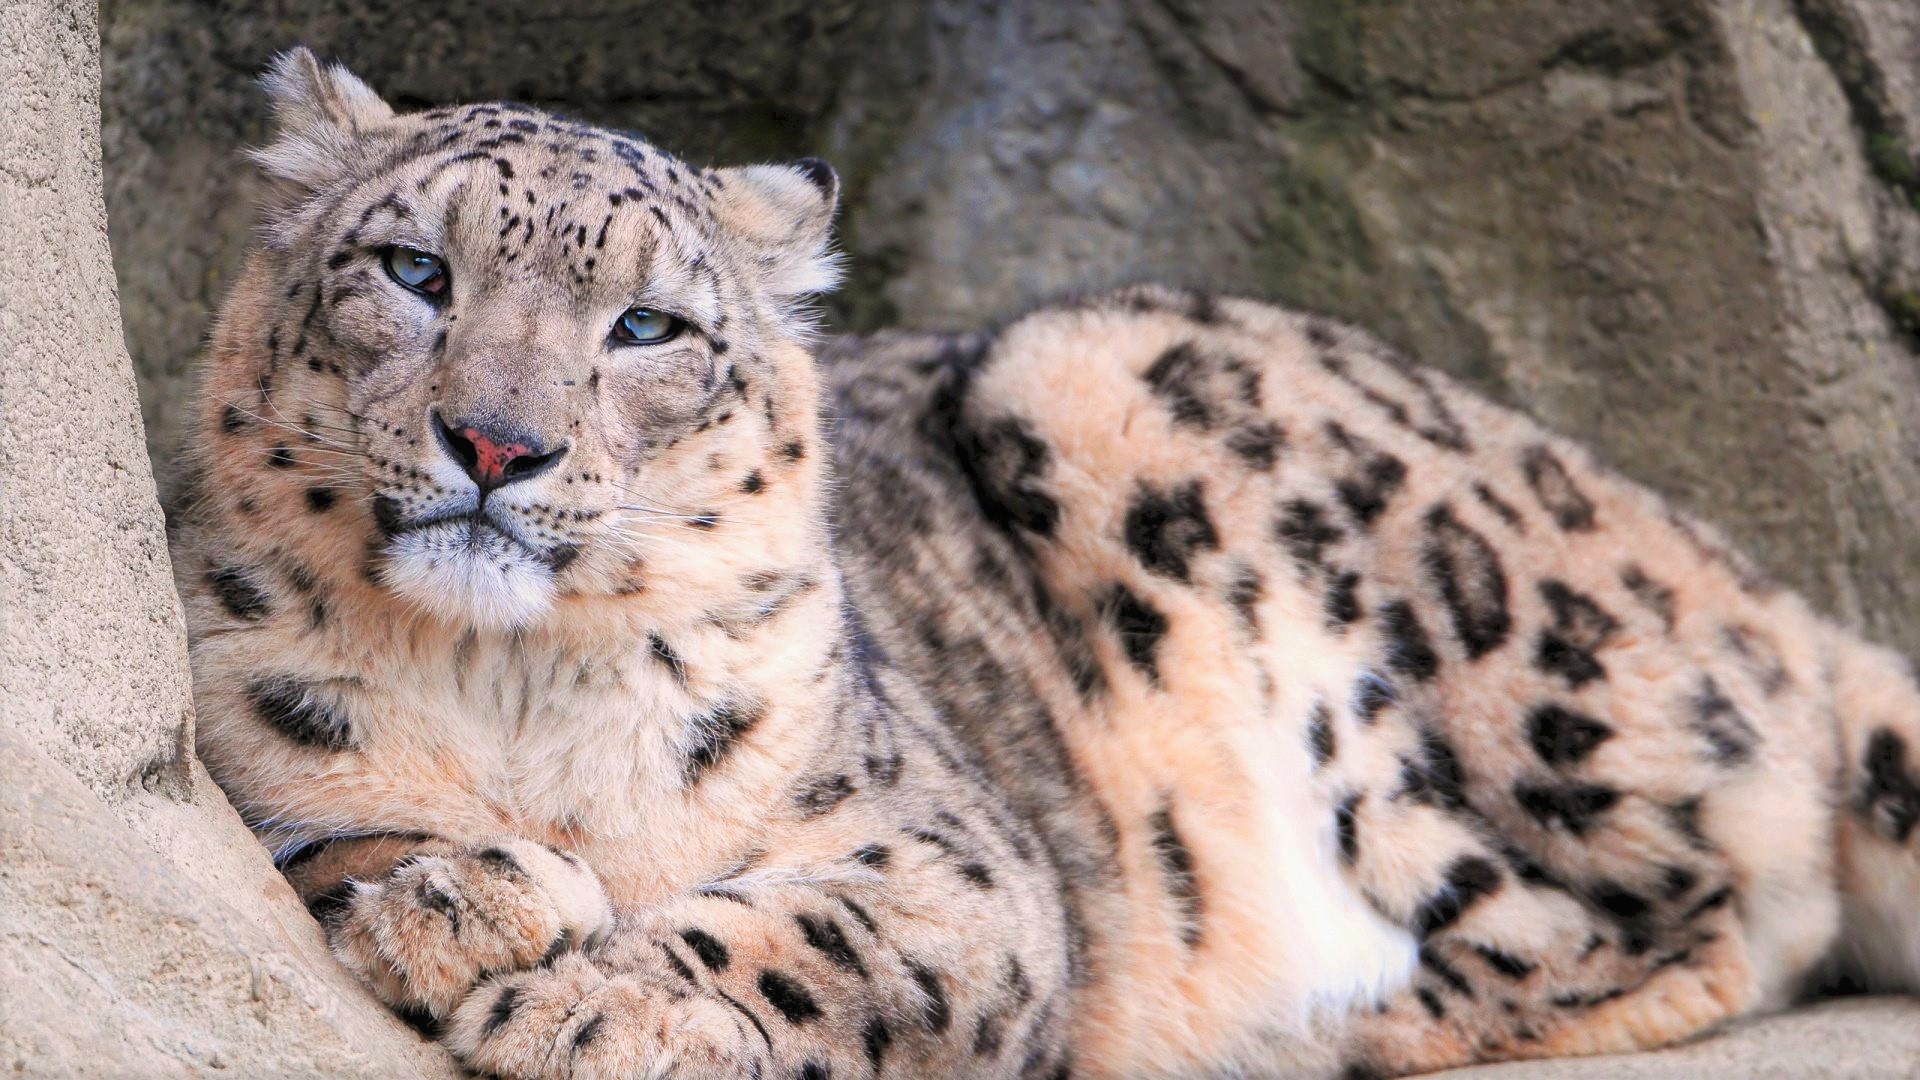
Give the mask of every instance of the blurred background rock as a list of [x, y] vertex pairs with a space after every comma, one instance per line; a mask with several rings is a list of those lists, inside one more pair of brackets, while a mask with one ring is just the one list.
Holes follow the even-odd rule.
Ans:
[[1774, 572], [1874, 637], [1920, 652], [1920, 4], [1907, 0], [901, 0], [566, 0], [389, 5], [365, 0], [108, 0], [102, 6], [106, 187], [128, 344], [137, 367], [150, 450], [163, 474], [182, 422], [193, 358], [244, 246], [255, 184], [236, 151], [264, 137], [264, 104], [250, 81], [272, 53], [298, 41], [345, 62], [403, 107], [504, 96], [631, 128], [703, 164], [822, 155], [847, 184], [842, 236], [854, 273], [830, 308], [835, 329], [971, 327], [1010, 315], [1050, 292], [1155, 277], [1270, 297], [1344, 316], [1601, 450], [1614, 464], [1724, 527]]

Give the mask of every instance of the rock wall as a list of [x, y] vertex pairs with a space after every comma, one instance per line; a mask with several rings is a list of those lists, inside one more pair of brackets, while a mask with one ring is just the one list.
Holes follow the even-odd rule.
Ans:
[[243, 243], [251, 181], [233, 151], [261, 134], [262, 105], [247, 81], [272, 51], [299, 40], [345, 60], [403, 103], [514, 96], [631, 127], [696, 158], [731, 161], [821, 153], [843, 170], [850, 199], [843, 226], [855, 273], [833, 312], [840, 326], [966, 327], [1009, 315], [1043, 294], [1126, 279], [1169, 278], [1271, 296], [1347, 316], [1599, 448], [1622, 468], [1725, 526], [1778, 574], [1875, 636], [1920, 652], [1920, 225], [1920, 7], [1909, 0], [1329, 0], [846, 0], [718, 5], [683, 0], [377, 5], [358, 0], [106, 0], [106, 131], [113, 238], [154, 459], [163, 463], [176, 435], [188, 365]]
[[91, 2], [33, 0], [0, 10], [0, 300], [0, 1073], [32, 1076], [343, 1075], [450, 1074], [440, 1055], [371, 1001], [331, 959], [316, 927], [190, 752], [193, 722], [184, 633], [117, 308], [102, 196], [97, 35]]

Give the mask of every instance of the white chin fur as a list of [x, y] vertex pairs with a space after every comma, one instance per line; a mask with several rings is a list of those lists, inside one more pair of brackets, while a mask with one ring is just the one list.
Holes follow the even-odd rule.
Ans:
[[532, 553], [493, 529], [459, 522], [436, 525], [403, 534], [390, 542], [382, 580], [393, 591], [448, 621], [467, 622], [490, 629], [509, 629], [533, 622], [551, 608], [556, 589], [551, 572]]

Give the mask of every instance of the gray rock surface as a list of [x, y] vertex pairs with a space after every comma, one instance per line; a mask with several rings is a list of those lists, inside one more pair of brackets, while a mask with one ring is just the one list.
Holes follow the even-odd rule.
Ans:
[[315, 925], [191, 753], [192, 722], [183, 628], [118, 313], [103, 208], [98, 116], [98, 44], [93, 6], [73, 0], [33, 0], [0, 8], [0, 300], [0, 790], [0, 1073], [30, 1076], [336, 1076], [451, 1075], [441, 1055], [371, 1001], [332, 959]]

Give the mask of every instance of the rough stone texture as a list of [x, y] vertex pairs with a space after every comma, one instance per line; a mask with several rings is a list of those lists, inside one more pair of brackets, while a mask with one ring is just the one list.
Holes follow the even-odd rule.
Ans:
[[316, 927], [189, 750], [192, 728], [184, 633], [117, 310], [103, 207], [98, 117], [98, 42], [92, 5], [68, 0], [0, 4], [0, 282], [0, 733], [0, 1073], [37, 1076], [342, 1075], [450, 1074], [440, 1055], [372, 1002], [332, 960]]
[[[192, 358], [244, 245], [254, 182], [235, 152], [264, 134], [252, 77], [272, 51], [303, 41], [348, 62], [402, 105], [512, 96], [640, 130], [691, 157], [719, 161], [826, 155], [846, 179], [845, 240], [856, 270], [832, 312], [840, 326], [968, 327], [1016, 312], [1039, 294], [1151, 276], [1240, 290], [1345, 315], [1597, 447], [1617, 465], [1726, 527], [1777, 573], [1873, 636], [1920, 652], [1920, 645], [1920, 176], [1920, 5], [1901, 0], [851, 0], [718, 5], [687, 0], [487, 0], [455, 6], [328, 0], [107, 0], [103, 12], [109, 221], [151, 453], [163, 472], [179, 430]], [[185, 1069], [212, 1067], [190, 1046], [246, 1047], [232, 1010], [269, 1007], [291, 1063], [434, 1062], [342, 990], [305, 924], [188, 759], [175, 755], [185, 725], [176, 610], [148, 585], [166, 576], [105, 300], [89, 144], [53, 160], [26, 151], [91, 107], [85, 81], [54, 78], [56, 60], [87, 65], [86, 15], [68, 4], [3, 9], [8, 115], [3, 297], [34, 296], [0, 318], [5, 341], [59, 341], [67, 351], [7, 366], [7, 592], [53, 629], [27, 641], [12, 613], [4, 640], [10, 712], [20, 671], [26, 740], [86, 782], [0, 791], [38, 816], [5, 834], [0, 901], [67, 881], [126, 921], [193, 910], [115, 968], [98, 966], [102, 939], [1, 918], [7, 963], [54, 977], [49, 943], [111, 980], [190, 957], [162, 986], [199, 988], [195, 1013], [63, 975], [81, 1010], [8, 1000], [29, 1031], [152, 1033]], [[1594, 1077], [1911, 1075], [1920, 1005], [1873, 1001], [1830, 1004], [1661, 1054], [1470, 1073]], [[259, 1006], [235, 1002], [229, 977], [256, 940], [285, 956]], [[182, 860], [121, 842], [116, 817], [159, 820], [203, 854]], [[40, 820], [99, 841], [100, 866], [31, 847]], [[111, 431], [95, 459], [59, 470], [46, 448]], [[191, 903], [221, 881], [243, 908]], [[4, 749], [10, 773], [52, 767]], [[84, 659], [108, 639], [121, 661]], [[179, 890], [143, 887], [150, 867]], [[337, 1033], [314, 1018], [338, 1003]]]
[[1826, 1003], [1739, 1026], [1719, 1036], [1656, 1053], [1476, 1067], [1431, 1075], [1437, 1080], [1857, 1080], [1911, 1080], [1920, 1073], [1920, 1004], [1890, 999], [1863, 999]]
[[99, 195], [101, 157], [93, 134], [98, 103], [90, 80], [62, 77], [95, 64], [90, 11], [84, 21], [61, 5], [8, 5], [0, 16], [0, 73], [8, 114], [0, 131], [0, 179], [5, 182], [0, 233], [0, 357], [0, 588], [5, 599], [0, 655], [10, 723], [108, 799], [147, 783], [178, 790], [177, 750], [191, 715], [180, 616], [140, 438], [138, 411], [113, 304], [114, 284]]
[[453, 1076], [455, 1071], [441, 1053], [390, 1016], [333, 960], [315, 925], [203, 770], [194, 765], [186, 797], [136, 796], [114, 807], [102, 802], [50, 755], [13, 731], [0, 730], [0, 919], [0, 1070], [16, 1076], [79, 1077], [246, 1076]]

